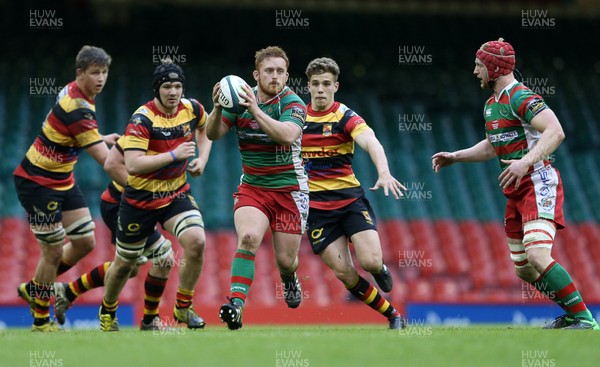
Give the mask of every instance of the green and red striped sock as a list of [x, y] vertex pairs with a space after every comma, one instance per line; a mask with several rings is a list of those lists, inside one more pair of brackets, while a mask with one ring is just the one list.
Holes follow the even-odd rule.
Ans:
[[544, 271], [536, 282], [540, 284], [547, 284], [548, 296], [564, 308], [568, 315], [577, 318], [582, 318], [588, 320], [593, 320], [591, 313], [587, 308], [580, 293], [576, 287], [569, 273], [557, 262], [553, 261]]
[[231, 298], [240, 300], [242, 304], [244, 304], [254, 277], [255, 269], [255, 254], [249, 251], [238, 249], [232, 262], [231, 275], [231, 284], [230, 286]]

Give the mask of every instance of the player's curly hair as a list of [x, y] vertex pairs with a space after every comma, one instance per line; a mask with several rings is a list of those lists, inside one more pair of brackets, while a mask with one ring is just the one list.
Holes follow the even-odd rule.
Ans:
[[276, 57], [281, 58], [286, 62], [286, 68], [289, 68], [289, 60], [285, 51], [281, 48], [277, 46], [269, 46], [257, 51], [255, 54], [255, 66], [256, 70], [259, 70], [259, 66], [261, 62], [268, 58]]
[[109, 67], [111, 63], [111, 56], [109, 55], [101, 48], [93, 46], [86, 45], [81, 48], [76, 57], [76, 63], [75, 65], [77, 69], [82, 69], [84, 72], [89, 67], [93, 65], [100, 66], [104, 66]]
[[311, 75], [318, 75], [327, 72], [331, 73], [334, 77], [334, 81], [337, 81], [340, 73], [340, 70], [338, 65], [333, 59], [325, 57], [321, 57], [323, 58], [318, 58], [311, 61], [308, 65], [306, 69], [306, 75], [310, 81]]

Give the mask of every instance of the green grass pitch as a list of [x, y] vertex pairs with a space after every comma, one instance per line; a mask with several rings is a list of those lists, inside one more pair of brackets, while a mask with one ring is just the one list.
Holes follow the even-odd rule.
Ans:
[[33, 333], [27, 329], [9, 329], [0, 331], [0, 366], [52, 366], [57, 367], [80, 366], [84, 367], [159, 366], [164, 367], [187, 366], [215, 366], [219, 367], [264, 366], [286, 367], [373, 366], [527, 366], [550, 367], [573, 366], [600, 366], [600, 331], [543, 330], [529, 327], [489, 326], [450, 328], [417, 326], [401, 331], [386, 330], [384, 325], [338, 326], [286, 326], [268, 327], [247, 325], [240, 331], [228, 331], [224, 325], [211, 325], [203, 330], [172, 329], [162, 332], [144, 332], [131, 328], [111, 333], [89, 330], [73, 330], [61, 333]]

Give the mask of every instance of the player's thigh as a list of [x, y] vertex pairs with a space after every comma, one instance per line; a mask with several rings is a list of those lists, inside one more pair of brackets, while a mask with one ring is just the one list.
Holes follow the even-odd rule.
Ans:
[[382, 250], [379, 236], [377, 231], [370, 229], [353, 234], [350, 238], [354, 248], [358, 260], [362, 267], [371, 265], [372, 266], [376, 266], [382, 262]]
[[298, 254], [301, 242], [301, 234], [295, 234], [279, 232], [273, 232], [273, 245], [275, 257], [278, 263], [283, 262], [294, 262]]
[[327, 266], [333, 270], [337, 274], [344, 274], [353, 269], [353, 263], [346, 236], [340, 236], [321, 251], [319, 255]]

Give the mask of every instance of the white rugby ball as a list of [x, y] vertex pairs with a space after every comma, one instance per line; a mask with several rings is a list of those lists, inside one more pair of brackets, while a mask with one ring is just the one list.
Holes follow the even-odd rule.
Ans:
[[238, 104], [242, 99], [239, 95], [245, 93], [243, 86], [248, 84], [241, 78], [234, 75], [228, 75], [221, 79], [220, 84], [220, 91], [218, 97], [219, 104], [228, 112], [235, 114], [242, 114], [247, 108]]

